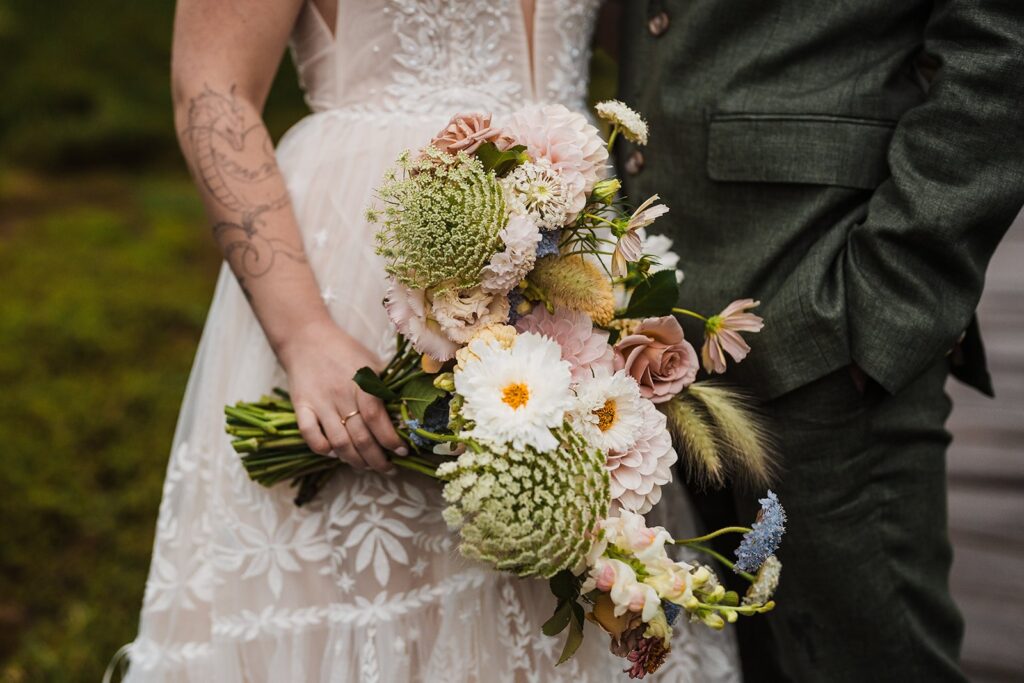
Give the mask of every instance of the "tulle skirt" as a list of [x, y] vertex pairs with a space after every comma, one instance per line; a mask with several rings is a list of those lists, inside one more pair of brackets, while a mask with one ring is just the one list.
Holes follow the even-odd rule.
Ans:
[[[584, 645], [573, 660], [555, 668], [562, 642], [539, 632], [555, 606], [544, 581], [517, 581], [463, 560], [441, 517], [440, 487], [409, 472], [390, 476], [345, 470], [311, 505], [297, 509], [288, 486], [265, 490], [248, 479], [223, 432], [222, 405], [255, 398], [288, 382], [236, 281], [225, 267], [221, 274], [185, 395], [166, 476], [138, 637], [129, 647], [129, 681], [175, 683], [442, 681], [620, 681], [623, 663], [607, 652], [607, 636], [588, 623]], [[402, 149], [421, 147], [447, 119], [328, 111], [308, 116], [284, 137], [277, 151], [311, 263], [334, 320], [384, 358], [393, 351], [394, 334], [381, 305], [385, 292], [383, 264], [374, 253], [373, 227], [363, 218], [377, 184]], [[735, 644], [728, 633], [712, 633], [701, 625], [678, 624], [673, 653], [655, 681], [738, 681]], [[678, 535], [694, 530], [679, 488], [669, 486], [657, 520]]]

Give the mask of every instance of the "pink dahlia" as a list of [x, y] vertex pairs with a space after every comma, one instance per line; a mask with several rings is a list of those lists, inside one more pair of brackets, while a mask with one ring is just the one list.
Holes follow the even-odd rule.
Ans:
[[430, 303], [424, 291], [411, 289], [396, 281], [392, 281], [386, 295], [384, 303], [389, 319], [394, 323], [401, 334], [408, 338], [416, 350], [439, 361], [445, 361], [453, 358], [458, 347], [443, 331], [439, 323], [433, 316]]
[[641, 400], [641, 412], [643, 422], [634, 445], [622, 453], [613, 452], [609, 454], [606, 465], [611, 475], [611, 495], [623, 508], [643, 515], [661, 500], [661, 487], [673, 481], [671, 469], [679, 457], [673, 448], [665, 417], [650, 400]]
[[506, 130], [517, 142], [527, 147], [527, 152], [533, 160], [545, 159], [562, 177], [569, 189], [572, 212], [577, 213], [585, 207], [587, 195], [604, 174], [609, 153], [597, 129], [589, 123], [586, 117], [559, 104], [529, 107], [513, 114]]
[[593, 326], [592, 320], [586, 313], [557, 307], [554, 313], [549, 313], [544, 306], [538, 305], [530, 313], [517, 321], [516, 328], [521, 332], [534, 332], [547, 337], [556, 342], [562, 348], [562, 359], [570, 363], [573, 381], [578, 382], [591, 377], [599, 370], [604, 370], [609, 374], [613, 373], [614, 353], [612, 348], [608, 343], [609, 333]]

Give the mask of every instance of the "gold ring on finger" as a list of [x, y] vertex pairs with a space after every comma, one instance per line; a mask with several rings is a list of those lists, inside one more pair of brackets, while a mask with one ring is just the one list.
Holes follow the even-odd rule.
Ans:
[[355, 416], [360, 414], [360, 411], [358, 409], [349, 413], [341, 418], [342, 425], [345, 426], [348, 420]]

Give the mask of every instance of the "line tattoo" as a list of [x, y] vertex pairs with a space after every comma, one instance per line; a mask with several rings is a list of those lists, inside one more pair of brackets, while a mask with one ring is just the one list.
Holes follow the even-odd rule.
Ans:
[[211, 199], [224, 209], [234, 215], [214, 224], [212, 230], [246, 295], [245, 281], [249, 278], [258, 278], [270, 271], [278, 255], [299, 262], [306, 262], [302, 249], [287, 244], [284, 240], [266, 237], [259, 232], [264, 225], [263, 215], [287, 206], [289, 199], [288, 192], [280, 189], [283, 181], [275, 159], [273, 145], [261, 122], [249, 125], [243, 108], [235, 101], [234, 85], [226, 95], [207, 86], [202, 93], [190, 100], [187, 125], [183, 137], [188, 141], [194, 175]]

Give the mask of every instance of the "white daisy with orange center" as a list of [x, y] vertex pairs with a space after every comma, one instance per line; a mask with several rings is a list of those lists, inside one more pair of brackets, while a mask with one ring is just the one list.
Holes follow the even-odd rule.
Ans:
[[553, 450], [560, 444], [550, 430], [563, 425], [566, 413], [573, 405], [573, 395], [570, 390], [571, 370], [569, 363], [561, 359], [561, 347], [546, 337], [532, 333], [522, 333], [508, 347], [482, 339], [471, 342], [465, 363], [455, 372], [455, 391], [465, 400], [461, 415], [475, 423], [469, 435], [481, 441], [498, 444], [509, 444], [520, 450], [531, 447], [541, 452]]
[[577, 400], [571, 414], [581, 434], [595, 447], [604, 451], [625, 451], [636, 443], [637, 435], [643, 424], [643, 415], [641, 409], [641, 395], [636, 381], [622, 370], [613, 374], [599, 372], [579, 384], [576, 390]]

